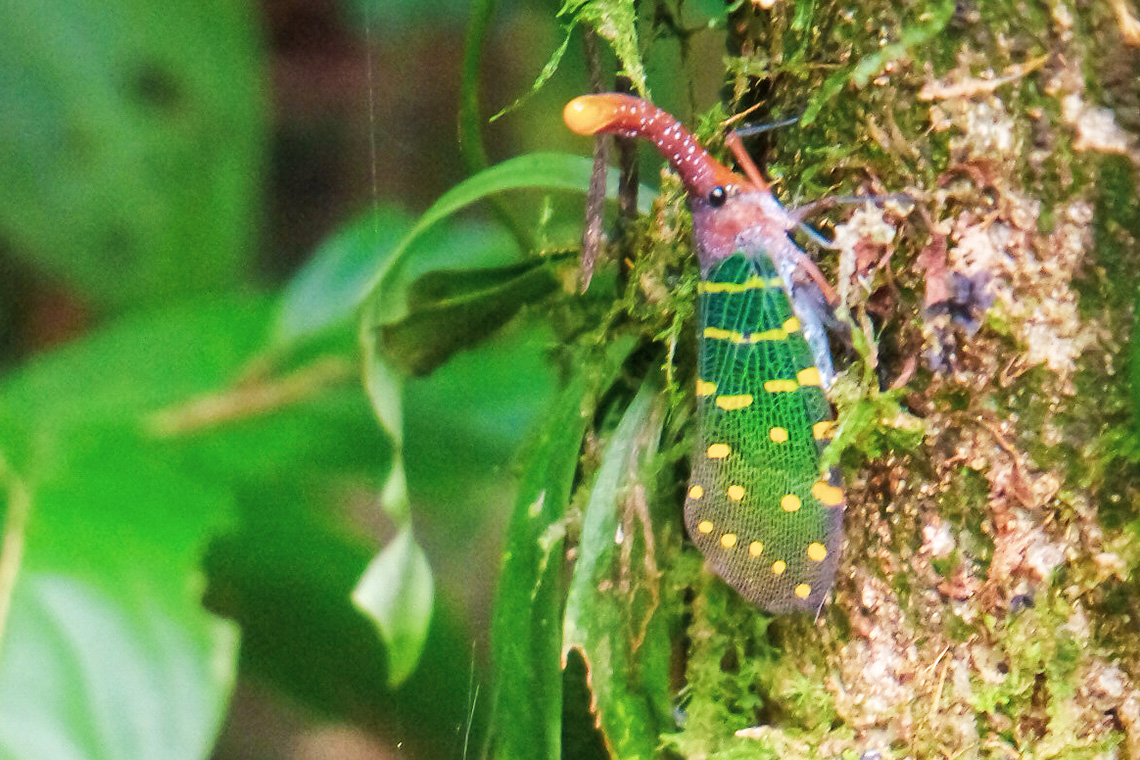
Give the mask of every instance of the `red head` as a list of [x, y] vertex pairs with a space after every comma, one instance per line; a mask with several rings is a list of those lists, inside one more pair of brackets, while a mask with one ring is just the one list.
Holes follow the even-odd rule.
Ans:
[[698, 253], [703, 267], [732, 254], [739, 232], [772, 222], [782, 231], [788, 229], [783, 219], [777, 220], [771, 215], [779, 208], [767, 187], [759, 186], [714, 160], [673, 116], [639, 98], [622, 94], [608, 93], [578, 97], [567, 103], [563, 113], [564, 121], [573, 132], [585, 135], [606, 133], [645, 138], [653, 143], [680, 176], [688, 194], [693, 216]]

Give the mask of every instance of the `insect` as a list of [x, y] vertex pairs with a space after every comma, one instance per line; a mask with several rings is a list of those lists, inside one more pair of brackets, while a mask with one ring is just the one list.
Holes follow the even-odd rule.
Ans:
[[639, 98], [618, 94], [581, 95], [566, 105], [563, 118], [572, 131], [586, 135], [611, 133], [650, 140], [682, 178], [692, 215], [695, 245], [700, 266], [697, 401], [699, 431], [684, 508], [687, 531], [715, 572], [752, 602], [772, 612], [819, 610], [832, 584], [841, 544], [844, 495], [837, 469], [822, 470], [821, 453], [833, 435], [834, 417], [825, 393], [834, 375], [825, 325], [833, 293], [814, 264], [788, 236], [801, 220], [780, 205], [734, 134], [727, 139], [746, 176], [739, 175], [713, 159], [673, 117]]

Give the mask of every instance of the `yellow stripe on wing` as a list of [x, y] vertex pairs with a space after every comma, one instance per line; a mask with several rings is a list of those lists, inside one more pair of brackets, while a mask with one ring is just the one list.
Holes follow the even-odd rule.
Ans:
[[705, 328], [702, 334], [704, 338], [716, 340], [724, 340], [739, 344], [753, 344], [768, 341], [782, 341], [788, 339], [788, 334], [785, 330], [778, 328], [756, 333], [743, 333], [710, 326]]
[[783, 280], [779, 277], [766, 278], [754, 274], [741, 283], [700, 281], [698, 285], [698, 293], [739, 293], [772, 287], [783, 287]]

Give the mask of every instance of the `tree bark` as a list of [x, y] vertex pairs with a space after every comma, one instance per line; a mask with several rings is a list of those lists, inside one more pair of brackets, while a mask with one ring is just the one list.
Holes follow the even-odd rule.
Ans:
[[1140, 452], [1131, 376], [1140, 376], [1130, 348], [1140, 245], [1137, 181], [1140, 164], [1140, 41], [1128, 8], [1107, 2], [861, 4], [781, 0], [743, 4], [730, 16], [728, 111], [759, 101], [773, 115], [803, 110], [801, 126], [773, 137], [767, 170], [788, 203], [833, 193], [907, 194], [911, 202], [857, 207], [834, 231], [840, 254], [822, 257], [861, 335], [851, 368], [834, 387], [848, 500], [844, 557], [832, 600], [815, 621], [793, 616], [771, 620], [747, 608], [717, 581], [704, 582], [693, 603], [685, 654], [686, 722], [667, 744], [689, 757], [875, 757], [1140, 757]]

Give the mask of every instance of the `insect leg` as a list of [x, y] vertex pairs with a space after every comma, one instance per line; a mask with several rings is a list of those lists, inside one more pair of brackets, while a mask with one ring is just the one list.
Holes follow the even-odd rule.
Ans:
[[760, 190], [769, 191], [769, 185], [761, 175], [757, 166], [745, 149], [740, 135], [736, 132], [729, 132], [725, 138], [725, 143], [735, 157], [740, 168], [748, 179]]

